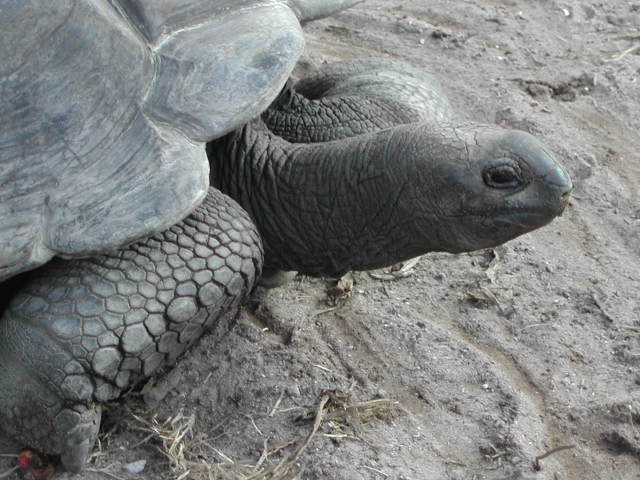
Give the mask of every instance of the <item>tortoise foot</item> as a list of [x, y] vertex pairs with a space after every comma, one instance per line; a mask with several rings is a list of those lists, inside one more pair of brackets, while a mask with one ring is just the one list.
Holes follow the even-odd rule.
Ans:
[[12, 301], [0, 321], [0, 420], [8, 432], [30, 447], [47, 454], [59, 455], [65, 469], [76, 472], [82, 469], [92, 449], [100, 425], [100, 404], [115, 399], [128, 387], [166, 365], [171, 364], [206, 331], [215, 327], [226, 329], [259, 277], [262, 265], [262, 250], [259, 238], [247, 214], [230, 199], [212, 188], [203, 204], [187, 218], [173, 227], [110, 255], [88, 259], [68, 261], [56, 260], [37, 271]]

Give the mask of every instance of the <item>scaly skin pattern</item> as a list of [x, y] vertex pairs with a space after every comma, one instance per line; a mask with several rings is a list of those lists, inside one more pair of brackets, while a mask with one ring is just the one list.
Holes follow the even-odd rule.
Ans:
[[13, 300], [0, 321], [0, 420], [4, 428], [31, 447], [50, 454], [60, 454], [67, 470], [80, 471], [96, 439], [100, 418], [100, 404], [114, 399], [135, 382], [150, 375], [163, 365], [170, 365], [207, 330], [227, 327], [260, 275], [262, 264], [262, 249], [259, 236], [247, 215], [232, 199], [211, 188], [204, 203], [177, 225], [114, 253], [83, 260], [55, 260], [35, 272], [25, 287]]
[[340, 62], [326, 66], [294, 84], [291, 80], [272, 104], [262, 115], [262, 120], [274, 134], [290, 142], [297, 143], [325, 142], [377, 131], [403, 124], [426, 121], [446, 123], [452, 120], [452, 110], [444, 91], [437, 80], [426, 72], [417, 70], [408, 65], [384, 59], [369, 59], [356, 62]]
[[[340, 97], [333, 97], [310, 100], [292, 91], [284, 91], [272, 107], [263, 113], [262, 118], [272, 132], [278, 136], [294, 143], [304, 143], [325, 142], [341, 138], [345, 138], [388, 128], [396, 125], [417, 122], [422, 119], [418, 113], [389, 98], [379, 97], [362, 98], [355, 95]], [[340, 112], [339, 116], [334, 112]]]

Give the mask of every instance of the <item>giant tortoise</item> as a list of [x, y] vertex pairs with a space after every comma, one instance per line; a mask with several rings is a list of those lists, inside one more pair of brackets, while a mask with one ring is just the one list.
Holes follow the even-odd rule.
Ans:
[[10, 0], [2, 5], [0, 168], [0, 276], [5, 290], [18, 289], [0, 319], [0, 421], [4, 429], [25, 444], [60, 458], [67, 470], [80, 471], [94, 443], [100, 423], [100, 404], [116, 398], [135, 382], [172, 362], [205, 331], [226, 326], [261, 275], [264, 249], [268, 271], [296, 270], [313, 275], [336, 275], [349, 270], [377, 268], [430, 251], [459, 252], [494, 246], [547, 223], [563, 211], [572, 183], [543, 145], [527, 134], [455, 120], [440, 89], [420, 74], [382, 62], [330, 68], [293, 87], [285, 84], [304, 46], [299, 22], [330, 14], [354, 4], [357, 0], [51, 0]]

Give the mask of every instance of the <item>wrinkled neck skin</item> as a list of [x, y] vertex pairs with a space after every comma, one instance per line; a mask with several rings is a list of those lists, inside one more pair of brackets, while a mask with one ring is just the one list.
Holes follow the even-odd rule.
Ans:
[[362, 270], [392, 263], [405, 255], [399, 252], [418, 252], [414, 219], [415, 211], [407, 197], [414, 197], [411, 174], [417, 170], [413, 159], [407, 158], [401, 168], [394, 166], [390, 145], [392, 138], [381, 133], [361, 136], [345, 141], [316, 144], [291, 144], [272, 134], [259, 122], [255, 122], [226, 138], [230, 141], [215, 143], [222, 148], [209, 149], [211, 168], [211, 183], [237, 200], [250, 213], [262, 236], [269, 268], [300, 271], [312, 275], [339, 274], [353, 269]]
[[[563, 192], [551, 192], [552, 199], [546, 205], [544, 200], [549, 194], [533, 174], [525, 189], [505, 195], [503, 191], [488, 189], [482, 180], [482, 167], [487, 161], [504, 154], [498, 140], [511, 132], [493, 126], [473, 125], [456, 127], [431, 124], [410, 124], [344, 140], [319, 144], [292, 144], [270, 133], [261, 121], [257, 121], [207, 146], [211, 167], [211, 184], [236, 199], [250, 214], [263, 238], [267, 268], [300, 271], [310, 275], [338, 275], [350, 270], [365, 270], [379, 268], [432, 251], [461, 252], [494, 246], [547, 223], [562, 210], [558, 202]], [[525, 217], [511, 217], [520, 212], [526, 213]], [[536, 141], [528, 135], [525, 141]]]
[[262, 120], [274, 134], [290, 142], [299, 143], [307, 143], [326, 142], [390, 128], [397, 125], [418, 122], [422, 119], [421, 112], [406, 106], [390, 97], [374, 96], [363, 97], [355, 95], [345, 95], [315, 99], [309, 99], [288, 85], [275, 102], [262, 115]]
[[352, 64], [348, 63], [334, 64], [330, 68], [321, 70], [295, 84], [291, 79], [277, 98], [262, 115], [262, 120], [272, 132], [290, 142], [303, 143], [325, 142], [386, 129], [399, 125], [425, 121], [448, 123], [452, 120], [451, 107], [438, 81], [427, 73], [417, 71], [406, 65], [399, 66], [389, 60], [371, 59]]

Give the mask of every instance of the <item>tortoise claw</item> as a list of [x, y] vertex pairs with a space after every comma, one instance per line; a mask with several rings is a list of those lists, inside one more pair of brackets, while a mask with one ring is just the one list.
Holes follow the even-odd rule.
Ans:
[[80, 408], [81, 412], [69, 409], [65, 409], [55, 419], [59, 431], [64, 432], [63, 450], [60, 456], [61, 463], [65, 469], [70, 472], [77, 473], [83, 469], [90, 455], [96, 440], [99, 429], [101, 417], [101, 408], [97, 405], [94, 409], [82, 407]]

